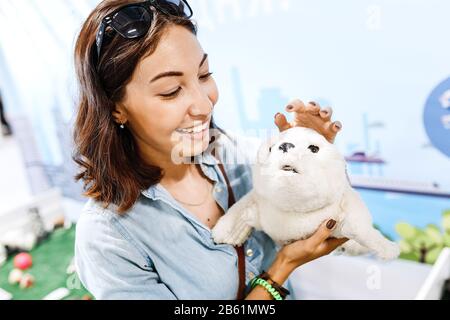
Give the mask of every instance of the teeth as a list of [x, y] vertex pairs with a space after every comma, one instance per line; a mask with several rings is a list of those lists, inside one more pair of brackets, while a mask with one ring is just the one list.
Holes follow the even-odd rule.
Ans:
[[182, 133], [191, 133], [194, 131], [191, 129], [178, 129], [177, 131], [181, 132]]
[[184, 129], [177, 129], [176, 131], [180, 132], [181, 133], [190, 134], [199, 133], [206, 129], [208, 125], [208, 122], [207, 122], [203, 124], [202, 125], [190, 128]]

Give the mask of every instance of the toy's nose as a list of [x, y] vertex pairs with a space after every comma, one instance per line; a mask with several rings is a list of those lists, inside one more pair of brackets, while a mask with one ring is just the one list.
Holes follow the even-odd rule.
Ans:
[[283, 153], [287, 153], [289, 149], [295, 148], [295, 145], [291, 143], [284, 143], [279, 146], [279, 150], [283, 151]]

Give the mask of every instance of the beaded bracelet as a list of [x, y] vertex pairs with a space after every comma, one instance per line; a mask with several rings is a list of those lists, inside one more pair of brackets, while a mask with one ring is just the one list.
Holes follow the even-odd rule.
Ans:
[[260, 285], [262, 286], [272, 295], [275, 300], [283, 300], [283, 299], [278, 291], [273, 287], [267, 281], [257, 277], [256, 277], [252, 279], [251, 284], [251, 285], [253, 289], [256, 285]]
[[258, 277], [269, 282], [280, 294], [284, 301], [285, 298], [286, 300], [286, 296], [290, 294], [289, 290], [288, 290], [276, 282], [272, 279], [271, 278], [267, 272], [263, 270], [261, 274]]

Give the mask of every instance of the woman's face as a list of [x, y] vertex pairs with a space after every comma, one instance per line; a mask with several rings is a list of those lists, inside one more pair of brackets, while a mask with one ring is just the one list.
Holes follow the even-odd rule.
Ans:
[[121, 123], [126, 122], [126, 126], [130, 129], [140, 150], [144, 156], [154, 159], [159, 158], [190, 157], [201, 153], [208, 147], [209, 139], [209, 127], [214, 106], [217, 102], [219, 96], [216, 84], [210, 73], [207, 55], [203, 51], [195, 35], [183, 27], [170, 25], [161, 39], [156, 51], [151, 55], [145, 58], [138, 64], [130, 82], [126, 87], [126, 93], [122, 102], [118, 104], [114, 117]]

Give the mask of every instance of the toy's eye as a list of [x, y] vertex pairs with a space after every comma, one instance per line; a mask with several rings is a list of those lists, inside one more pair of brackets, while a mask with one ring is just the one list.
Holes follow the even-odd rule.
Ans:
[[308, 147], [309, 151], [310, 149], [312, 153], [318, 153], [320, 149], [320, 148], [314, 145], [311, 145]]

